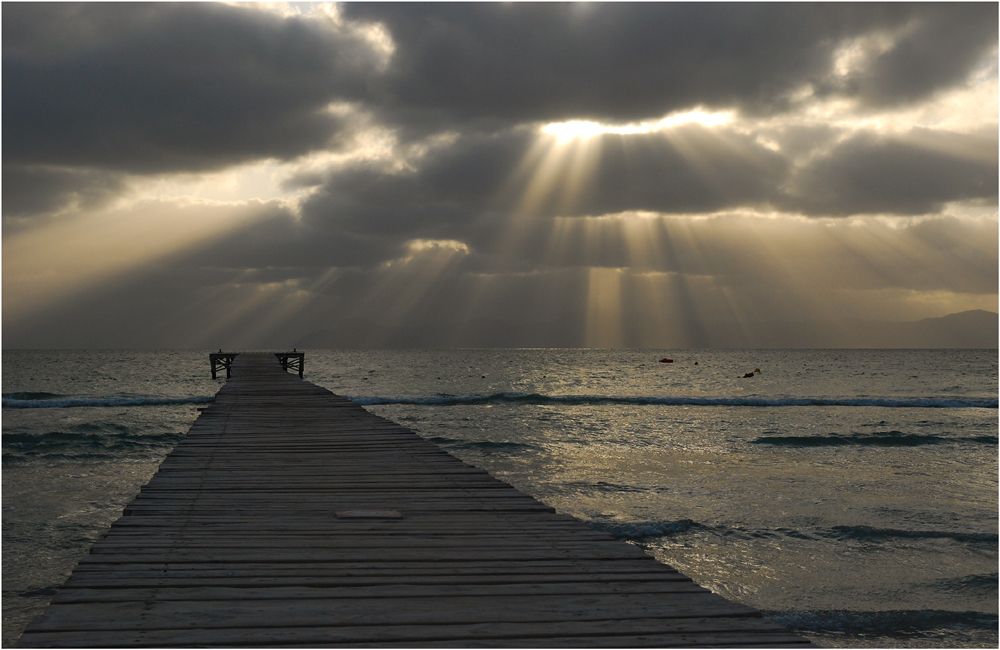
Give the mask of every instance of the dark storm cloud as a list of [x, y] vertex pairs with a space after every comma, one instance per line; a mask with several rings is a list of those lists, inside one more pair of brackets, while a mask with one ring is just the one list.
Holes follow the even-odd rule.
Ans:
[[392, 173], [369, 167], [354, 168], [332, 175], [321, 189], [306, 202], [302, 209], [306, 221], [318, 228], [338, 228], [348, 232], [389, 236], [427, 237], [442, 233], [448, 228], [469, 223], [484, 209], [508, 209], [510, 197], [498, 197], [499, 191], [518, 165], [534, 139], [533, 134], [518, 131], [491, 136], [474, 135], [460, 138], [452, 144], [429, 151], [412, 171]]
[[[520, 129], [500, 135], [460, 138], [451, 145], [430, 151], [411, 172], [389, 173], [370, 168], [353, 169], [334, 175], [303, 207], [305, 221], [319, 228], [394, 238], [448, 238], [473, 235], [485, 215], [529, 213], [550, 216], [599, 215], [633, 210], [672, 213], [695, 212], [768, 202], [787, 174], [788, 161], [743, 135], [686, 124], [671, 130], [669, 136], [603, 134], [589, 144], [600, 153], [591, 170], [578, 179], [579, 195], [564, 201], [562, 187], [573, 182], [574, 155], [571, 150], [544, 138], [538, 145], [536, 167], [522, 167], [538, 136]], [[524, 197], [535, 177], [548, 174], [553, 178], [552, 190], [541, 194], [536, 205], [524, 205]]]
[[[336, 27], [316, 19], [285, 17], [242, 7], [195, 3], [112, 4], [10, 3], [3, 8], [4, 163], [96, 166], [135, 173], [212, 168], [265, 157], [289, 158], [331, 145], [330, 139], [355, 127], [322, 110], [332, 100], [351, 100], [390, 120], [403, 136], [446, 128], [503, 130], [513, 123], [571, 119], [629, 120], [654, 117], [698, 105], [772, 111], [788, 107], [788, 94], [806, 83], [878, 104], [912, 101], [965, 79], [973, 65], [996, 43], [996, 4], [947, 5], [905, 4], [538, 4], [534, 3], [410, 4], [349, 3], [342, 7], [346, 16], [384, 24], [396, 48], [386, 73], [380, 72], [380, 55], [349, 20]], [[878, 30], [903, 31], [897, 45], [845, 79], [830, 79], [832, 57], [844, 40]]]
[[[460, 137], [449, 145], [431, 150], [411, 171], [388, 173], [372, 168], [355, 168], [333, 175], [303, 206], [304, 221], [321, 231], [335, 231], [401, 242], [409, 238], [459, 238], [482, 249], [498, 229], [490, 215], [593, 216], [631, 211], [685, 214], [769, 206], [813, 216], [846, 216], [858, 214], [916, 215], [938, 212], [945, 203], [964, 200], [996, 201], [998, 169], [996, 133], [960, 134], [920, 129], [892, 137], [861, 131], [798, 169], [788, 158], [731, 129], [688, 124], [655, 134], [597, 136], [587, 145], [596, 157], [591, 167], [574, 158], [573, 144], [560, 147], [521, 129], [493, 136]], [[540, 190], [534, 201], [525, 201], [533, 182], [546, 175], [552, 179], [550, 191]], [[573, 184], [572, 169], [577, 166], [587, 169], [579, 178], [577, 195], [564, 193]], [[827, 144], [834, 135], [827, 128], [804, 136]]]
[[817, 159], [793, 175], [790, 181], [790, 192], [779, 201], [785, 208], [815, 215], [843, 216], [863, 213], [924, 214], [938, 210], [945, 202], [976, 199], [996, 201], [998, 188], [997, 136], [994, 131], [991, 136], [981, 137], [919, 130], [904, 137], [882, 137], [868, 133], [858, 134], [836, 147], [830, 154]]
[[322, 110], [330, 101], [362, 92], [366, 75], [376, 67], [376, 55], [366, 41], [352, 32], [325, 27], [318, 21], [280, 17], [260, 11], [223, 5], [195, 3], [111, 4], [9, 3], [3, 9], [3, 162], [96, 166], [132, 172], [205, 169], [265, 157], [289, 158], [327, 146], [340, 127], [337, 119]]
[[858, 95], [870, 104], [888, 105], [924, 98], [939, 88], [946, 87], [966, 77], [990, 46], [995, 46], [997, 37], [998, 8], [996, 3], [946, 3], [917, 5], [916, 10], [904, 28], [904, 33], [890, 50], [876, 57], [867, 68], [850, 76], [840, 91]]
[[171, 266], [239, 270], [268, 268], [284, 270], [275, 272], [284, 279], [310, 275], [332, 266], [370, 266], [400, 256], [403, 242], [410, 238], [383, 234], [352, 233], [335, 225], [307, 223], [286, 211], [279, 209], [263, 218], [175, 257], [170, 262]]
[[5, 164], [2, 171], [3, 193], [3, 217], [16, 217], [53, 212], [70, 205], [85, 210], [98, 207], [116, 196], [124, 186], [123, 174], [96, 170], [57, 168], [38, 166], [22, 166]]
[[[420, 4], [348, 3], [344, 13], [387, 24], [398, 49], [387, 75], [379, 80], [385, 107], [395, 109], [402, 123], [416, 110], [440, 113], [448, 120], [556, 121], [568, 118], [623, 121], [653, 117], [697, 105], [769, 112], [788, 107], [788, 94], [807, 83], [881, 104], [912, 101], [965, 79], [972, 65], [996, 43], [997, 7], [986, 3], [958, 7], [917, 4], [757, 4], [676, 3], [542, 4], [526, 3]], [[894, 30], [910, 28], [897, 47], [879, 56], [870, 69], [859, 70], [845, 83], [828, 79], [836, 50], [845, 40], [879, 30]]]

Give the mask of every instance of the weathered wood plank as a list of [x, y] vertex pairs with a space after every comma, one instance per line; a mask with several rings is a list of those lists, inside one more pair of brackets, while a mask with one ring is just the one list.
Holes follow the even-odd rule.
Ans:
[[397, 561], [351, 562], [322, 561], [293, 565], [274, 561], [248, 562], [237, 565], [206, 566], [198, 563], [164, 562], [140, 562], [129, 564], [100, 562], [103, 556], [78, 566], [73, 576], [88, 574], [108, 575], [117, 571], [141, 572], [160, 575], [239, 575], [244, 572], [248, 575], [316, 575], [373, 577], [378, 576], [397, 576], [403, 578], [413, 575], [457, 576], [462, 575], [542, 575], [546, 574], [576, 576], [600, 574], [655, 576], [662, 573], [680, 574], [674, 568], [657, 563], [652, 566], [646, 558], [600, 560], [580, 558], [538, 561], [508, 562], [491, 562], [479, 559], [469, 560], [451, 560], [442, 563]]
[[577, 596], [582, 595], [703, 593], [708, 591], [690, 581], [672, 581], [635, 583], [622, 581], [610, 582], [547, 583], [524, 581], [511, 584], [498, 583], [415, 585], [405, 581], [387, 585], [356, 585], [345, 587], [328, 579], [323, 584], [283, 586], [201, 586], [197, 587], [175, 586], [100, 588], [65, 586], [51, 601], [58, 604], [140, 601], [209, 601], [330, 599], [399, 598], [471, 597], [540, 596]]
[[607, 619], [760, 616], [751, 608], [726, 601], [715, 594], [703, 592], [675, 594], [617, 594], [568, 596], [564, 595], [454, 597], [336, 599], [195, 601], [135, 601], [108, 603], [54, 604], [31, 624], [34, 630], [76, 629], [81, 630], [166, 629], [340, 625], [398, 625], [509, 622], [533, 622]]
[[513, 574], [488, 573], [456, 575], [434, 573], [370, 576], [317, 575], [314, 571], [288, 571], [284, 576], [274, 571], [267, 575], [245, 570], [211, 572], [203, 570], [183, 574], [173, 570], [166, 576], [149, 572], [116, 571], [77, 573], [67, 580], [61, 593], [71, 588], [127, 589], [161, 587], [210, 587], [215, 586], [238, 587], [288, 587], [297, 586], [320, 587], [362, 587], [392, 585], [474, 585], [612, 583], [692, 583], [689, 579], [679, 573], [649, 574], [592, 574], [588, 575], [531, 573]]
[[[318, 550], [314, 549], [292, 549], [281, 553], [260, 549], [229, 550], [209, 549], [187, 551], [182, 549], [144, 553], [136, 551], [124, 552], [96, 552], [82, 558], [80, 563], [125, 564], [150, 561], [150, 558], [160, 558], [175, 562], [227, 564], [264, 561], [292, 563], [323, 561], [341, 561], [348, 562], [386, 560], [386, 554], [369, 551], [363, 548]], [[405, 549], [391, 554], [397, 560], [445, 563], [450, 560], [468, 561], [472, 560], [517, 562], [545, 560], [571, 559], [581, 554], [572, 550], [527, 550], [477, 549], [465, 547], [449, 549]], [[613, 559], [622, 555], [613, 547], [586, 551], [586, 555], [594, 559]]]
[[[355, 646], [364, 643], [436, 644], [457, 643], [474, 646], [492, 641], [501, 646], [519, 645], [517, 639], [538, 640], [533, 645], [548, 645], [570, 637], [581, 642], [560, 644], [563, 648], [586, 644], [585, 639], [601, 639], [600, 645], [616, 645], [614, 639], [635, 638], [651, 629], [656, 629], [661, 642], [647, 644], [653, 647], [665, 645], [697, 645], [697, 639], [711, 639], [702, 645], [714, 645], [722, 639], [742, 639], [744, 643], [750, 638], [765, 639], [763, 645], [778, 644], [790, 636], [777, 624], [761, 618], [692, 618], [683, 619], [618, 619], [564, 622], [531, 622], [436, 626], [416, 625], [287, 627], [265, 629], [255, 628], [236, 628], [201, 630], [172, 630], [76, 632], [42, 632], [37, 636], [54, 644], [59, 641], [78, 641], [80, 647], [98, 647], [218, 645], [326, 645], [341, 644]], [[683, 643], [669, 644], [670, 639], [684, 640]], [[795, 644], [803, 644], [800, 639], [793, 637]], [[628, 643], [629, 646], [648, 645]]]

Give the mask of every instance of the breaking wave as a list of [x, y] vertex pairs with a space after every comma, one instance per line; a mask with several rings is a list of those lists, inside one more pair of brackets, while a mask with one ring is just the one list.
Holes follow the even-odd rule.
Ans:
[[906, 434], [899, 431], [888, 431], [863, 434], [840, 435], [836, 434], [813, 436], [763, 436], [752, 440], [750, 444], [762, 444], [775, 446], [796, 447], [860, 446], [905, 447], [946, 443], [964, 442], [997, 445], [999, 439], [995, 436], [949, 437], [934, 435]]
[[789, 539], [813, 540], [822, 538], [839, 541], [850, 540], [877, 543], [899, 540], [912, 540], [948, 539], [962, 543], [997, 545], [998, 533], [937, 530], [908, 530], [859, 526], [840, 526], [803, 530], [782, 527], [771, 529], [756, 529], [699, 523], [689, 519], [678, 520], [626, 522], [595, 520], [587, 523], [593, 528], [607, 532], [616, 538], [635, 540], [689, 533], [705, 533], [721, 537], [749, 539]]
[[438, 436], [426, 438], [429, 442], [451, 449], [472, 449], [490, 451], [513, 451], [537, 449], [534, 445], [523, 443], [505, 441], [475, 440], [457, 439]]
[[794, 630], [822, 633], [829, 632], [852, 635], [901, 637], [916, 636], [934, 630], [947, 629], [996, 631], [998, 624], [998, 614], [992, 612], [931, 610], [919, 610], [856, 611], [850, 610], [778, 611], [762, 611], [765, 616]]
[[683, 519], [674, 521], [650, 522], [614, 522], [594, 521], [588, 522], [589, 527], [606, 532], [618, 539], [627, 539], [636, 540], [651, 537], [665, 536], [679, 533], [683, 533], [693, 529], [704, 529], [708, 527], [689, 519]]
[[965, 543], [989, 543], [995, 545], [998, 541], [998, 533], [992, 533], [925, 530], [905, 530], [864, 526], [834, 526], [832, 530], [833, 536], [841, 539], [845, 538], [863, 541], [877, 542], [898, 539], [918, 540], [923, 539], [950, 539]]
[[117, 424], [108, 424], [101, 426], [83, 424], [56, 431], [42, 433], [6, 432], [2, 434], [4, 463], [24, 461], [30, 458], [71, 459], [106, 459], [161, 454], [172, 448], [183, 437], [183, 433], [170, 430], [151, 431], [146, 428], [138, 428]]
[[214, 396], [173, 397], [138, 395], [88, 396], [61, 395], [44, 393], [11, 393], [2, 395], [2, 407], [13, 409], [42, 408], [105, 407], [157, 406], [162, 405], [206, 404], [214, 402]]
[[344, 396], [362, 406], [385, 405], [409, 405], [442, 406], [477, 405], [500, 403], [546, 405], [554, 404], [575, 405], [659, 405], [780, 407], [785, 406], [869, 406], [899, 408], [998, 408], [998, 400], [981, 398], [894, 398], [872, 397], [789, 397], [727, 396], [625, 396], [603, 395], [545, 395], [536, 393], [498, 392], [499, 393], [458, 395], [442, 394], [431, 396]]
[[995, 597], [997, 592], [999, 576], [997, 572], [988, 574], [978, 574], [970, 575], [954, 578], [949, 578], [938, 580], [933, 583], [936, 589], [945, 592], [979, 592], [983, 598]]

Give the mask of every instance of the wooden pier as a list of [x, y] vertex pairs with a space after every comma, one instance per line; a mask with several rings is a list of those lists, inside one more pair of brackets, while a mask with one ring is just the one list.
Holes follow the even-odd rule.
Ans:
[[276, 356], [240, 354], [232, 360], [232, 377], [116, 523], [81, 562], [46, 610], [29, 625], [18, 643], [21, 647], [228, 646], [396, 646], [417, 647], [808, 646], [807, 642], [748, 607], [729, 602], [632, 546], [566, 516], [455, 458], [406, 429], [283, 370]]

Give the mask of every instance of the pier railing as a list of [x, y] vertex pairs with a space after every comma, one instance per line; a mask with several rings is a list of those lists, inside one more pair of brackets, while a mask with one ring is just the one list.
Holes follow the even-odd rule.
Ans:
[[281, 364], [282, 368], [286, 371], [292, 370], [294, 372], [296, 369], [300, 378], [303, 378], [304, 368], [304, 353], [300, 353], [293, 349], [293, 352], [283, 352], [275, 354]]
[[[304, 353], [298, 351], [294, 348], [292, 352], [278, 352], [274, 353], [283, 368], [286, 372], [290, 370], [293, 372], [297, 371], [300, 378], [303, 378], [304, 372]], [[224, 352], [220, 349], [218, 353], [210, 353], [211, 370], [213, 379], [217, 378], [219, 371], [225, 368], [227, 380], [231, 377], [231, 369], [233, 361], [239, 353], [231, 352]]]
[[210, 353], [210, 361], [211, 365], [212, 379], [216, 379], [218, 371], [224, 368], [226, 372], [226, 379], [231, 378], [231, 367], [234, 360], [238, 353], [225, 353], [220, 349], [218, 353]]

